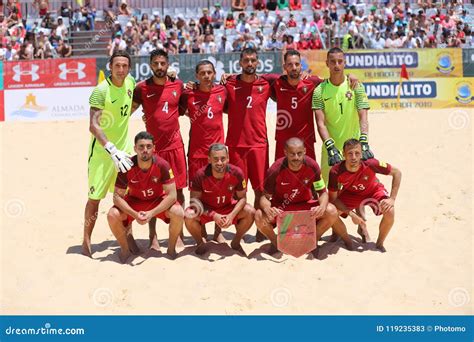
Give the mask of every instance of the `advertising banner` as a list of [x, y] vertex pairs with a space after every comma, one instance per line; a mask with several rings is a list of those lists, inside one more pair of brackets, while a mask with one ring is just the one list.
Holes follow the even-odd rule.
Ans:
[[[398, 80], [400, 76], [401, 65], [405, 63], [410, 78], [414, 78], [463, 77], [462, 49], [426, 49], [422, 50], [416, 49], [399, 50], [352, 50], [346, 54], [346, 73], [351, 73], [357, 76], [364, 83], [369, 79], [387, 79]], [[313, 51], [301, 51], [303, 68], [310, 71], [314, 74], [324, 78], [329, 77], [329, 72], [326, 65], [327, 51], [317, 50]]]
[[463, 49], [462, 53], [463, 55], [463, 65], [464, 77], [474, 77], [474, 49]]
[[5, 90], [5, 121], [43, 121], [72, 120], [85, 119], [89, 118], [89, 107], [88, 100], [93, 88], [91, 87], [82, 87], [78, 88], [42, 89]]
[[22, 89], [45, 88], [68, 87], [88, 87], [96, 85], [97, 80], [96, 75], [96, 67], [94, 58], [81, 58], [77, 59], [61, 59], [39, 60], [15, 62], [6, 62], [3, 69], [4, 75], [4, 83], [5, 89]]
[[[195, 66], [201, 60], [205, 59], [209, 60], [214, 64], [216, 71], [216, 79], [219, 80], [223, 73], [240, 73], [241, 69], [239, 65], [240, 53], [231, 53], [229, 54], [187, 54], [171, 55], [169, 58], [170, 66], [174, 67], [178, 72], [178, 77], [185, 82], [195, 79]], [[282, 73], [281, 53], [277, 52], [267, 52], [265, 53], [259, 53], [259, 64], [257, 68], [257, 73]], [[132, 63], [131, 74], [138, 82], [151, 76], [151, 70], [149, 66], [149, 56], [144, 57], [132, 57]], [[109, 76], [108, 58], [97, 58], [97, 78], [100, 70], [105, 71], [106, 75]]]
[[[470, 78], [432, 78], [430, 79], [417, 79], [413, 81], [403, 81], [401, 88], [400, 105], [401, 108], [437, 108], [460, 107], [469, 107], [474, 108], [474, 79]], [[372, 110], [398, 109], [398, 104], [397, 100], [399, 83], [392, 80], [377, 80], [373, 82], [364, 82], [365, 89], [369, 98], [370, 106]]]

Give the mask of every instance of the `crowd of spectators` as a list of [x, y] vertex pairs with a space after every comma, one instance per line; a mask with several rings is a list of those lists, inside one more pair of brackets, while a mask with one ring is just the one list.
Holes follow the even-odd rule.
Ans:
[[[337, 46], [348, 49], [425, 48], [474, 47], [474, 38], [472, 30], [472, 17], [460, 0], [448, 0], [441, 4], [424, 1], [414, 4], [391, 1], [371, 4], [357, 0], [312, 0], [310, 7], [302, 5], [301, 0], [256, 0], [250, 2], [243, 0], [232, 0], [230, 8], [223, 8], [217, 1], [211, 9], [203, 8], [196, 11], [194, 17], [181, 13], [173, 15], [130, 8], [126, 0], [109, 0], [107, 7], [103, 9], [100, 19], [105, 22], [111, 37], [106, 53], [110, 55], [116, 50], [126, 50], [132, 55], [147, 55], [155, 48], [166, 49], [170, 54], [187, 53], [218, 53], [237, 52], [247, 47], [253, 47], [261, 51], [322, 49]], [[0, 59], [6, 60], [60, 57], [71, 56], [71, 47], [67, 40], [72, 30], [94, 30], [97, 18], [97, 10], [91, 4], [90, 0], [83, 0], [83, 6], [72, 8], [71, 1], [64, 1], [57, 13], [50, 13], [47, 0], [33, 0], [40, 20], [28, 23], [23, 18], [18, 0], [8, 0], [0, 15]]]

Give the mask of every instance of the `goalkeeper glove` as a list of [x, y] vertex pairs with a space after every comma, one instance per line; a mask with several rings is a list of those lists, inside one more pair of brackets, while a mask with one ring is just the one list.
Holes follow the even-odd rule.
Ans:
[[328, 152], [328, 162], [329, 166], [332, 166], [342, 161], [342, 156], [339, 150], [336, 148], [335, 143], [333, 139], [330, 138], [323, 142]]
[[368, 135], [364, 133], [362, 133], [359, 140], [361, 144], [362, 150], [362, 159], [365, 160], [369, 159], [374, 158], [374, 155], [370, 148], [368, 144]]
[[104, 145], [105, 150], [109, 153], [115, 165], [117, 172], [121, 171], [119, 172], [125, 173], [130, 170], [133, 165], [133, 163], [130, 158], [130, 155], [126, 153], [123, 151], [117, 149], [113, 143], [109, 142], [107, 142], [105, 146]]

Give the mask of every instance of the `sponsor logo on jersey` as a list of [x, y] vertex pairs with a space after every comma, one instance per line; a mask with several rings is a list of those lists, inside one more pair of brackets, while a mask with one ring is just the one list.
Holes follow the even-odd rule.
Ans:
[[[404, 82], [401, 86], [401, 99], [418, 98], [436, 98], [437, 94], [437, 86], [435, 81], [415, 81], [411, 82]], [[376, 82], [370, 83], [368, 82], [363, 84], [369, 99], [382, 99], [397, 98], [398, 94], [398, 90], [400, 86], [398, 82]]]
[[345, 69], [361, 69], [384, 68], [401, 68], [402, 64], [405, 64], [409, 68], [414, 68], [418, 67], [418, 52], [390, 52], [380, 53], [369, 52], [365, 53], [350, 53], [346, 54], [346, 62]]

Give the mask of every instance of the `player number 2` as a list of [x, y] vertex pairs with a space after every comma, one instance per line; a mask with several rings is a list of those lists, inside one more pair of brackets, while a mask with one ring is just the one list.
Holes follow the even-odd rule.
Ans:
[[253, 97], [249, 96], [247, 98], [248, 101], [247, 108], [252, 108], [252, 98]]
[[291, 107], [292, 109], [296, 109], [298, 105], [297, 101], [297, 97], [292, 97], [291, 100]]
[[142, 189], [142, 193], [144, 197], [148, 197], [153, 196], [154, 192], [153, 189], [149, 188], [151, 189], [143, 190]]
[[168, 113], [168, 102], [167, 100], [164, 104], [163, 109], [162, 107], [162, 111]]
[[220, 204], [225, 202], [225, 197], [227, 196], [218, 196], [217, 199], [217, 204]]
[[211, 119], [214, 117], [214, 113], [212, 111], [212, 107], [209, 107], [208, 109], [207, 116], [210, 120]]

